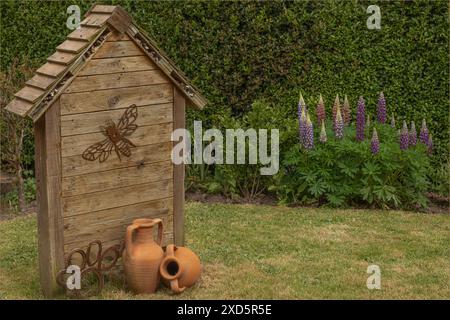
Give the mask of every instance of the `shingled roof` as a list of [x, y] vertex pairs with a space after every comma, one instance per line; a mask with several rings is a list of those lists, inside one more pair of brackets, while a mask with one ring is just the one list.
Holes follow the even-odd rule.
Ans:
[[28, 116], [35, 121], [39, 118], [64, 90], [76, 76], [77, 72], [88, 62], [96, 49], [102, 45], [106, 37], [112, 34], [119, 39], [123, 34], [127, 34], [168, 77], [181, 91], [186, 97], [189, 104], [201, 109], [206, 105], [207, 101], [176, 66], [156, 44], [154, 40], [144, 33], [134, 22], [130, 15], [119, 6], [95, 5], [86, 14], [84, 20], [80, 22], [80, 27], [68, 35], [66, 40], [56, 48], [56, 52], [47, 58], [47, 62], [37, 70], [35, 75], [27, 81], [25, 86], [15, 94], [15, 98], [6, 106], [7, 110], [23, 117]]

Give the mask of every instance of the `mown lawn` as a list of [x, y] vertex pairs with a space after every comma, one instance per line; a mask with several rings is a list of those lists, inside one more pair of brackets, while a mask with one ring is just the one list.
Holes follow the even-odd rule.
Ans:
[[[364, 299], [450, 299], [450, 215], [430, 215], [421, 213], [362, 210], [345, 210], [305, 208], [294, 208], [248, 205], [206, 204], [191, 202], [186, 205], [186, 223], [187, 245], [199, 254], [204, 266], [202, 278], [196, 286], [177, 296], [172, 295], [167, 289], [163, 288], [153, 295], [136, 297], [123, 291], [119, 282], [115, 281], [108, 282], [100, 299], [169, 299], [173, 298], [196, 299]], [[0, 222], [0, 299], [19, 299], [42, 298], [39, 288], [37, 256], [36, 223], [35, 215]], [[372, 263], [381, 267], [381, 290], [370, 290], [366, 288], [367, 268]]]

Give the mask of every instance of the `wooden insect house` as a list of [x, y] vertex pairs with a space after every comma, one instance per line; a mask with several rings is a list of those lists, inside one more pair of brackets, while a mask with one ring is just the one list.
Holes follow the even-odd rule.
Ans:
[[83, 248], [93, 240], [99, 240], [105, 245], [118, 243], [123, 239], [126, 227], [136, 218], [161, 218], [164, 223], [163, 245], [174, 243], [179, 245], [183, 244], [184, 166], [172, 164], [171, 154], [174, 143], [171, 139], [172, 130], [185, 127], [185, 106], [203, 108], [206, 101], [166, 55], [158, 48], [154, 41], [139, 28], [128, 14], [119, 6], [94, 5], [87, 13], [79, 28], [74, 30], [38, 70], [7, 106], [8, 111], [34, 120], [36, 177], [38, 186], [38, 230], [40, 272], [42, 288], [47, 297], [57, 291], [55, 277], [64, 266], [68, 252], [76, 248]]

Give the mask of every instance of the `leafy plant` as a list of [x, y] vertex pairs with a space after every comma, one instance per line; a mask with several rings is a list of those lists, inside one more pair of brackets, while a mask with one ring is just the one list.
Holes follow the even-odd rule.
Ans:
[[345, 129], [344, 139], [338, 141], [331, 130], [327, 133], [329, 138], [327, 143], [316, 144], [315, 149], [307, 151], [296, 145], [285, 153], [281, 171], [277, 177], [277, 184], [271, 188], [276, 191], [280, 200], [285, 203], [308, 203], [315, 202], [337, 207], [352, 206], [363, 204], [384, 208], [410, 208], [414, 206], [425, 207], [427, 202], [424, 193], [427, 189], [428, 183], [426, 178], [429, 162], [425, 146], [421, 144], [404, 151], [400, 151], [397, 135], [394, 129], [387, 125], [376, 124], [381, 143], [379, 153], [372, 155], [370, 141], [357, 142], [355, 138], [355, 130], [353, 126]]

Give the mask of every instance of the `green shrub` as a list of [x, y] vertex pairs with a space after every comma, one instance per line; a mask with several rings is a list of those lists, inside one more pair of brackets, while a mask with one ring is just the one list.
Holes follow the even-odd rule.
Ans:
[[[280, 200], [285, 203], [316, 203], [342, 207], [343, 206], [371, 205], [384, 208], [413, 208], [417, 206], [426, 207], [426, 199], [423, 193], [427, 190], [427, 182], [426, 175], [429, 165], [429, 161], [425, 146], [419, 143], [416, 147], [412, 147], [405, 151], [400, 151], [397, 132], [388, 125], [375, 124], [378, 132], [381, 145], [379, 154], [373, 155], [371, 151], [370, 140], [356, 143], [355, 134], [355, 129], [353, 125], [345, 129], [344, 138], [340, 140], [335, 139], [332, 130], [327, 130], [328, 141], [324, 143], [319, 143], [317, 137], [314, 149], [310, 151], [302, 150], [298, 143], [284, 154], [282, 164], [282, 169], [278, 175], [276, 183], [271, 189], [275, 190]], [[318, 137], [319, 133], [316, 129], [315, 136]], [[329, 122], [328, 128], [332, 127]]]
[[430, 183], [430, 191], [437, 193], [444, 196], [449, 196], [449, 186], [450, 182], [449, 177], [450, 163], [447, 159], [447, 162], [442, 163], [439, 167], [435, 168], [431, 168], [428, 174], [428, 178]]

